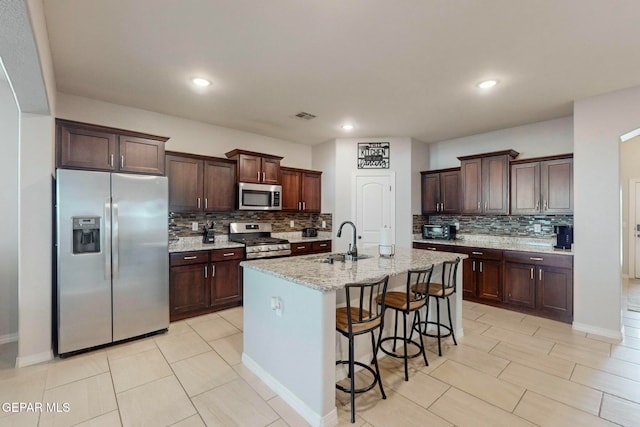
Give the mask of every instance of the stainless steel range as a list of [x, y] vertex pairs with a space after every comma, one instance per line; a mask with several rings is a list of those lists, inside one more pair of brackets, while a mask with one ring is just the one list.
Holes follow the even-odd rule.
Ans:
[[246, 259], [268, 258], [273, 257], [286, 256], [291, 254], [290, 245], [288, 240], [271, 237], [272, 228], [270, 223], [230, 223], [230, 231], [229, 240], [232, 241], [245, 244], [246, 254]]

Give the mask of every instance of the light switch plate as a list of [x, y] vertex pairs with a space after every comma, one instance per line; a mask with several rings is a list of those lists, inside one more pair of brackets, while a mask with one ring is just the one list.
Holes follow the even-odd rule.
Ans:
[[326, 228], [326, 221], [323, 220], [322, 223], [322, 228]]
[[292, 229], [295, 225], [295, 224], [294, 220], [290, 220], [290, 226]]

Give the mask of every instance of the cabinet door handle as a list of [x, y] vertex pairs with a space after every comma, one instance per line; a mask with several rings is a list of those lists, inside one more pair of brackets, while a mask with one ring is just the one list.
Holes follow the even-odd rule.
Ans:
[[123, 168], [124, 168], [125, 161], [124, 159], [124, 155], [121, 155], [121, 160], [120, 164], [121, 163], [120, 167]]
[[536, 200], [535, 209], [537, 211], [539, 210], [540, 206], [540, 201], [538, 200]]
[[546, 199], [544, 202], [544, 211], [547, 211], [548, 209], [548, 202]]
[[201, 199], [199, 196], [197, 199], [197, 208], [199, 209], [201, 206]]
[[472, 254], [475, 255], [483, 255], [483, 252], [479, 252], [473, 251]]
[[264, 182], [266, 179], [266, 173], [264, 172], [262, 172], [262, 181]]
[[257, 181], [260, 182], [260, 173], [258, 170], [257, 175]]
[[482, 274], [483, 270], [483, 262], [481, 262], [483, 261], [479, 262], [479, 270]]
[[195, 259], [198, 257], [196, 256], [184, 256], [183, 259], [186, 260], [190, 260]]
[[543, 258], [541, 257], [530, 257], [530, 260], [535, 261], [543, 261]]
[[204, 275], [205, 279], [208, 278], [208, 270], [207, 266], [204, 266]]
[[539, 281], [542, 281], [542, 270], [543, 269], [539, 268]]
[[302, 210], [306, 210], [306, 202], [303, 201], [302, 204]]
[[484, 210], [487, 211], [488, 207], [488, 203], [489, 202], [485, 201], [484, 206]]
[[109, 164], [112, 168], [114, 165], [114, 154], [111, 154], [110, 157]]
[[215, 273], [216, 269], [215, 270], [215, 265], [210, 266], [212, 267], [212, 271], [211, 276], [214, 277], [215, 277]]
[[533, 281], [534, 277], [534, 269], [532, 266], [530, 269], [530, 277]]
[[480, 210], [481, 208], [481, 204], [479, 201], [477, 204], [477, 209]]
[[472, 271], [474, 271], [475, 273], [476, 269], [476, 261], [473, 261], [472, 264]]
[[441, 205], [441, 209], [440, 209], [442, 213], [444, 210], [444, 202], [442, 202]]
[[204, 199], [205, 203], [205, 209], [209, 208], [208, 207], [208, 198], [205, 197]]

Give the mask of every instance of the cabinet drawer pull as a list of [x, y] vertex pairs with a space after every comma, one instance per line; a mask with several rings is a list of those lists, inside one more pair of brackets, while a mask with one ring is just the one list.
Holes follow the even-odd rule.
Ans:
[[530, 257], [530, 260], [535, 261], [543, 261], [543, 258], [539, 257]]
[[229, 253], [224, 253], [223, 255], [224, 257], [231, 256], [235, 255], [235, 252], [231, 252]]
[[196, 256], [184, 256], [183, 259], [186, 260], [190, 260], [195, 259], [198, 257]]
[[297, 246], [296, 249], [304, 249], [307, 247], [305, 246]]
[[427, 250], [436, 251], [437, 249], [438, 248], [432, 247], [427, 247]]
[[318, 245], [321, 247], [325, 247], [329, 245], [327, 243], [323, 243]]
[[472, 254], [475, 255], [483, 255], [483, 252], [479, 252], [473, 251]]

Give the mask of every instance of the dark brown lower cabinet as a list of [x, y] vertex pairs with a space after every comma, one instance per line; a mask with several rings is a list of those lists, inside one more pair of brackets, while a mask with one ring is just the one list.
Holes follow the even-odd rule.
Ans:
[[462, 261], [463, 299], [532, 314], [570, 323], [573, 319], [573, 256], [547, 253], [527, 252], [480, 248], [473, 248], [450, 245], [423, 243], [414, 243], [413, 248], [420, 249], [465, 253], [470, 257]]
[[296, 243], [290, 243], [292, 256], [312, 254], [319, 253], [330, 252], [332, 248], [332, 243], [330, 239], [325, 241], [316, 241]]
[[535, 310], [536, 314], [570, 323], [573, 319], [573, 256], [509, 251], [504, 251], [505, 265], [505, 281], [507, 294], [505, 300], [508, 304], [520, 306]]
[[203, 314], [242, 304], [242, 277], [240, 263], [244, 256], [244, 248], [232, 248], [234, 249], [203, 251], [183, 252], [170, 254], [170, 320], [174, 321]]

